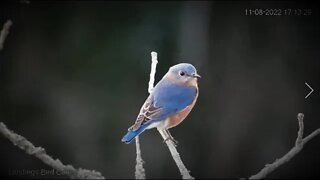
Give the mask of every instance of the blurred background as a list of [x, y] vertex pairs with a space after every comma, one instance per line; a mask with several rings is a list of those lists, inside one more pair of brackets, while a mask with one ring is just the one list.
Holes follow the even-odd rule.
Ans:
[[[100, 171], [107, 178], [134, 178], [136, 152], [134, 143], [127, 145], [119, 141], [133, 123], [147, 95], [152, 50], [158, 52], [158, 63], [156, 77], [156, 83], [165, 74], [170, 66], [182, 62], [192, 63], [202, 77], [199, 82], [200, 92], [197, 104], [185, 121], [177, 127], [171, 130], [171, 134], [179, 141], [178, 150], [186, 166], [195, 178], [233, 178], [248, 177], [256, 173], [267, 164], [284, 155], [294, 146], [298, 129], [297, 113], [301, 112], [305, 114], [305, 136], [320, 126], [320, 84], [320, 29], [319, 8], [316, 3], [257, 1], [252, 2], [240, 1], [218, 1], [140, 2], [74, 1], [62, 2], [48, 1], [25, 1], [2, 2], [0, 6], [0, 22], [1, 26], [10, 18], [13, 23], [2, 51], [0, 51], [0, 119], [11, 129], [27, 138], [37, 146], [44, 147], [49, 154], [65, 163], [78, 167]], [[141, 148], [147, 178], [181, 178], [179, 171], [160, 135], [156, 130], [148, 130], [140, 136]], [[38, 175], [17, 173], [24, 170], [28, 171], [53, 170], [36, 158], [26, 154], [1, 135], [0, 140], [0, 170], [1, 176], [25, 178], [65, 178], [65, 176], [55, 174]], [[291, 178], [320, 177], [320, 137], [316, 137], [306, 145], [302, 151], [289, 162], [270, 174], [267, 178]], [[295, 14], [275, 16], [259, 15], [246, 15], [246, 9], [261, 9], [281, 9], [283, 14], [285, 9], [309, 9], [312, 14], [306, 15]], [[306, 82], [315, 90], [306, 100], [305, 96], [311, 91], [304, 83]]]

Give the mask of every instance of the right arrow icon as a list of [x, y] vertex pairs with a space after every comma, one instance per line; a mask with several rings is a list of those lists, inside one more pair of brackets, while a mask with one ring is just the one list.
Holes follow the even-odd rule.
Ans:
[[305, 85], [309, 87], [311, 90], [305, 97], [305, 99], [314, 91], [311, 87], [306, 81], [305, 84]]

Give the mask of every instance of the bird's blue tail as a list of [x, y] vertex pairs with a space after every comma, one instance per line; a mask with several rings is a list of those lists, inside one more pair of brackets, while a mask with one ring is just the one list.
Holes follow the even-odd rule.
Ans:
[[145, 128], [146, 128], [145, 126], [141, 126], [140, 128], [135, 131], [128, 131], [126, 135], [123, 137], [121, 141], [127, 144], [131, 143], [134, 138], [139, 135], [143, 132], [144, 132]]

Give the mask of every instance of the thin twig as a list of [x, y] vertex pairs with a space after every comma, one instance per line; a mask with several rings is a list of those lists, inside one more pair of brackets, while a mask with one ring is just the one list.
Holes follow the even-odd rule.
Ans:
[[[189, 171], [185, 166], [174, 144], [171, 140], [172, 139], [169, 139], [165, 141], [173, 158], [177, 166], [178, 167], [183, 179], [194, 179], [189, 173]], [[157, 53], [155, 52], [151, 52], [152, 59], [150, 60], [152, 61], [151, 68], [149, 85], [148, 90], [150, 94], [151, 92], [154, 87], [154, 78], [156, 71], [156, 67], [158, 62], [157, 57]], [[167, 139], [168, 135], [165, 131], [158, 129], [159, 132], [164, 140]]]
[[[189, 171], [185, 166], [178, 152], [175, 147], [175, 145], [172, 141], [171, 139], [167, 139], [168, 135], [166, 131], [159, 129], [157, 129], [166, 143], [175, 162], [182, 176], [182, 179], [194, 179], [189, 173]], [[168, 140], [165, 140], [166, 139]]]
[[[144, 179], [146, 178], [144, 166], [143, 168], [143, 165], [144, 162], [141, 156], [141, 152], [140, 148], [139, 137], [137, 137], [135, 138], [136, 146], [136, 161], [135, 174], [135, 178], [138, 179]], [[149, 94], [152, 92], [154, 85], [155, 76], [157, 63], [158, 63], [157, 58], [157, 53], [155, 52], [151, 52], [151, 59], [152, 61], [151, 66], [150, 77], [148, 85], [148, 90]]]
[[276, 169], [280, 166], [289, 161], [297, 154], [302, 150], [304, 145], [311, 139], [320, 134], [320, 128], [319, 128], [313, 132], [308, 136], [305, 138], [303, 138], [304, 125], [303, 121], [304, 117], [304, 114], [303, 113], [299, 113], [297, 117], [298, 119], [299, 125], [299, 129], [298, 134], [295, 145], [289, 152], [279, 159], [276, 160], [271, 164], [264, 165], [266, 166], [256, 174], [251, 176], [249, 179], [260, 179], [264, 178], [270, 173]]
[[302, 113], [298, 113], [297, 117], [299, 126], [299, 129], [296, 141], [295, 146], [298, 146], [301, 142], [303, 140], [304, 126], [303, 120], [304, 118], [304, 114]]
[[305, 144], [310, 140], [319, 134], [320, 134], [320, 128], [319, 128], [313, 132], [309, 135], [303, 139], [302, 144], [304, 145]]
[[[137, 137], [135, 138], [136, 146], [136, 161], [135, 174], [135, 178], [138, 179], [145, 179], [146, 175], [145, 174], [145, 170], [143, 166], [143, 162], [144, 162], [141, 156], [141, 152], [140, 148], [139, 137]], [[157, 53], [155, 52], [151, 52], [152, 60], [151, 66], [150, 77], [148, 85], [148, 89], [149, 95], [152, 91], [154, 86], [155, 75], [156, 71], [156, 66], [158, 62], [157, 59]]]
[[9, 130], [3, 122], [0, 122], [0, 133], [1, 133], [7, 138], [16, 146], [23, 150], [28, 154], [34, 156], [39, 159], [44, 163], [53, 168], [72, 179], [104, 179], [104, 178], [101, 174], [101, 173], [93, 170], [81, 169], [83, 168], [76, 169], [71, 165], [65, 165], [58, 159], [54, 160], [52, 157], [47, 154], [44, 148], [40, 147], [36, 147], [29, 141], [24, 137]]
[[10, 28], [13, 24], [11, 20], [7, 20], [5, 24], [4, 24], [0, 34], [0, 51], [3, 49], [5, 40], [7, 36], [9, 33]]
[[152, 60], [151, 67], [150, 78], [148, 86], [148, 92], [151, 93], [154, 87], [155, 76], [157, 63], [158, 63], [157, 57], [157, 53], [153, 51], [152, 53], [151, 51], [151, 62]]
[[[138, 179], [144, 179], [146, 178], [145, 171], [143, 164], [144, 162], [141, 156], [141, 152], [140, 148], [139, 137], [137, 137], [135, 138], [136, 146], [136, 161], [135, 174], [135, 178]], [[151, 62], [152, 60], [151, 66], [150, 77], [148, 85], [148, 90], [149, 94], [152, 92], [154, 85], [156, 69], [157, 63], [158, 63], [157, 58], [157, 53], [155, 52], [151, 52]]]
[[135, 178], [138, 179], [146, 179], [145, 173], [145, 169], [143, 168], [143, 164], [144, 162], [141, 156], [141, 152], [140, 148], [139, 137], [137, 137], [135, 138], [136, 146], [136, 161], [135, 174]]

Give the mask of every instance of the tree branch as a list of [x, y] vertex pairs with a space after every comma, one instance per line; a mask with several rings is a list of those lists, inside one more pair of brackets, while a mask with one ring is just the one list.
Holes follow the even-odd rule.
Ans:
[[178, 152], [175, 147], [175, 145], [172, 141], [171, 139], [167, 139], [168, 135], [166, 131], [158, 129], [158, 130], [162, 137], [165, 141], [175, 162], [182, 176], [182, 179], [195, 179], [188, 173], [190, 172], [185, 166]]
[[[183, 163], [179, 154], [175, 147], [175, 146], [171, 139], [167, 139], [168, 135], [165, 131], [158, 129], [157, 129], [160, 134], [165, 141], [174, 160], [177, 166], [178, 167], [183, 179], [194, 179], [189, 173], [189, 171], [185, 166]], [[149, 83], [148, 92], [151, 93], [154, 87], [154, 79], [156, 71], [156, 67], [158, 62], [157, 57], [157, 53], [155, 52], [151, 52], [152, 60], [151, 58], [152, 63], [151, 66], [150, 79]]]
[[304, 125], [303, 121], [304, 117], [304, 114], [303, 113], [299, 113], [297, 116], [297, 117], [299, 124], [299, 129], [298, 134], [295, 145], [289, 152], [279, 159], [277, 159], [271, 164], [266, 164], [265, 167], [256, 174], [248, 178], [251, 179], [260, 179], [265, 178], [268, 174], [272, 172], [280, 166], [289, 161], [297, 154], [302, 150], [304, 145], [310, 140], [319, 134], [320, 134], [320, 128], [319, 128], [313, 132], [308, 136], [305, 138], [303, 138]]
[[4, 24], [0, 34], [0, 51], [3, 49], [5, 40], [7, 36], [9, 33], [10, 28], [12, 25], [13, 24], [11, 20], [6, 20], [8, 21]]
[[152, 53], [151, 51], [151, 62], [152, 60], [151, 67], [150, 78], [148, 86], [148, 90], [149, 94], [151, 93], [154, 87], [154, 82], [155, 78], [156, 68], [158, 62], [157, 57], [157, 53], [153, 51]]
[[139, 137], [137, 137], [135, 138], [136, 146], [136, 161], [135, 174], [135, 178], [138, 179], [146, 179], [145, 170], [143, 166], [144, 161], [143, 160], [141, 156], [141, 152], [140, 148]]
[[36, 147], [29, 141], [24, 137], [9, 130], [3, 122], [0, 122], [0, 133], [2, 134], [8, 139], [16, 146], [17, 146], [28, 154], [34, 156], [39, 159], [44, 163], [49, 166], [57, 170], [62, 174], [68, 176], [69, 178], [76, 179], [104, 179], [104, 178], [101, 174], [101, 173], [93, 170], [81, 169], [83, 168], [76, 169], [71, 165], [65, 165], [58, 159], [54, 160], [52, 157], [47, 154], [46, 153], [45, 149], [41, 147]]

